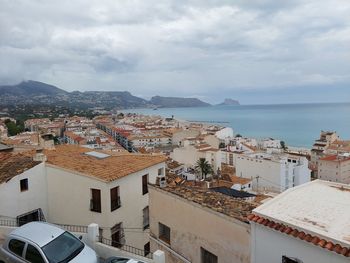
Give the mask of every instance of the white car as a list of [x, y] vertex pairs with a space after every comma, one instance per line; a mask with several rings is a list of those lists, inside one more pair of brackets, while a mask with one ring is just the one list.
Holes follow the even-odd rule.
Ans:
[[31, 222], [20, 227], [11, 232], [2, 247], [0, 247], [0, 263], [68, 263], [98, 263], [98, 259], [96, 253], [92, 249], [82, 242], [72, 234], [56, 226], [42, 222]]

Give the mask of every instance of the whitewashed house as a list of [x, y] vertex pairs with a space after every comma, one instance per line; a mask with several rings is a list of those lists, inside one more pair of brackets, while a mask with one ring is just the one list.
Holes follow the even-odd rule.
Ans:
[[350, 205], [350, 189], [349, 185], [317, 180], [288, 190], [284, 192], [253, 210], [253, 212], [248, 218], [251, 224], [251, 263], [344, 263], [350, 261]]
[[238, 177], [249, 178], [253, 179], [253, 189], [259, 191], [268, 191], [281, 192], [290, 188], [310, 181], [311, 173], [308, 167], [308, 161], [305, 157], [301, 156], [281, 154], [254, 153], [250, 154], [245, 154], [237, 155], [236, 162], [236, 174]]
[[[11, 173], [11, 163], [16, 162], [20, 164], [25, 161], [30, 163], [31, 157], [26, 156], [14, 155], [8, 160], [9, 165], [2, 167], [0, 178], [6, 178], [0, 181], [0, 200], [12, 200], [8, 202], [0, 202], [0, 209], [1, 215], [6, 215], [13, 218], [28, 213], [35, 215], [31, 211], [37, 209], [42, 212], [48, 222], [67, 225], [80, 225], [85, 226], [93, 222], [97, 223], [101, 228], [100, 233], [103, 237], [112, 240], [114, 246], [120, 246], [125, 243], [141, 249], [149, 247], [149, 236], [147, 230], [149, 224], [148, 217], [149, 212], [148, 205], [148, 182], [155, 183], [158, 177], [165, 177], [165, 157], [124, 153], [107, 154], [76, 146], [66, 145], [45, 151], [47, 162], [34, 162], [29, 170], [19, 173], [13, 174], [8, 181], [5, 174]], [[23, 185], [28, 190], [21, 190]], [[29, 221], [29, 217], [23, 217]], [[26, 180], [26, 184], [21, 181]]]

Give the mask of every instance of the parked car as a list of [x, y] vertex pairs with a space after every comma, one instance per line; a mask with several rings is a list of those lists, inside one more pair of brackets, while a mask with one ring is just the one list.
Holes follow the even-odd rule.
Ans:
[[59, 263], [98, 263], [96, 252], [89, 247], [72, 234], [56, 226], [42, 222], [31, 222], [20, 227], [11, 232], [0, 249], [0, 263]]
[[103, 262], [106, 263], [145, 263], [145, 262], [130, 258], [122, 257], [111, 257], [107, 259]]

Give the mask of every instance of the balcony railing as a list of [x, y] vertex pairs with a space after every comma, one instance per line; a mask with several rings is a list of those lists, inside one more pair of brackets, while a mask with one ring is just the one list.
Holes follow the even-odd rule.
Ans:
[[100, 240], [100, 242], [106, 245], [111, 246], [118, 247], [119, 249], [133, 254], [151, 259], [153, 258], [152, 255], [153, 254], [149, 252], [151, 251], [147, 251], [137, 248], [127, 245], [119, 243], [113, 240], [107, 239], [102, 237]]

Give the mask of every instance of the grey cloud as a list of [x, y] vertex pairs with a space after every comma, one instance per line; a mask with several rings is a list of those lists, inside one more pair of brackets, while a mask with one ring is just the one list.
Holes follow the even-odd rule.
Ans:
[[114, 89], [126, 89], [136, 94], [143, 94], [147, 97], [155, 94], [188, 96], [213, 93], [216, 97], [218, 87], [225, 91], [237, 92], [247, 89], [264, 89], [268, 87], [283, 89], [293, 86], [318, 85], [345, 85], [350, 83], [350, 53], [349, 49], [350, 35], [350, 2], [346, 0], [302, 1], [244, 0], [233, 1], [225, 0], [197, 0], [187, 1], [181, 0], [149, 1], [95, 0], [87, 2], [82, 0], [42, 1], [0, 0], [0, 83], [13, 83], [26, 79], [34, 79], [48, 82], [69, 90]]

